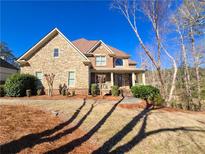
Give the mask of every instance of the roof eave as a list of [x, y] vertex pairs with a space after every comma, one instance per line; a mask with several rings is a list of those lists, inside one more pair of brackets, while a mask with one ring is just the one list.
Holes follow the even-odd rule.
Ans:
[[92, 63], [89, 61], [84, 61], [82, 62], [86, 65], [90, 65]]

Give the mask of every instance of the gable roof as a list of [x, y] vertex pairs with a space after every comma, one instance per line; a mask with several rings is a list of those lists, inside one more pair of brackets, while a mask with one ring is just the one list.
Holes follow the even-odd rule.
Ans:
[[80, 50], [85, 54], [90, 52], [91, 49], [96, 48], [94, 47], [98, 45], [98, 43], [102, 43], [112, 52], [110, 53], [114, 53], [116, 57], [124, 57], [128, 58], [131, 56], [122, 51], [106, 44], [103, 41], [99, 40], [100, 41], [94, 40], [88, 40], [84, 38], [80, 38], [82, 39], [79, 39], [71, 42]]
[[113, 52], [114, 50], [114, 54], [115, 53], [117, 57], [125, 57], [129, 58], [130, 56], [131, 55], [127, 54], [124, 52], [118, 49], [108, 45], [108, 46]]
[[1, 58], [0, 59], [0, 67], [2, 67], [12, 69], [18, 70], [18, 68], [11, 64]]
[[87, 51], [91, 50], [91, 48], [93, 48], [97, 43], [98, 45], [98, 41], [94, 40], [87, 41], [89, 40], [82, 38], [79, 39], [71, 42], [81, 51], [81, 52], [85, 54]]
[[56, 27], [55, 29], [54, 29], [50, 32], [37, 43], [25, 53], [19, 58], [18, 59], [17, 61], [20, 62], [23, 60], [27, 59], [29, 56], [33, 54], [48, 41], [58, 34], [60, 34], [74, 49], [84, 58], [86, 62], [90, 62], [90, 61], [78, 48], [77, 49], [75, 45], [73, 45], [73, 43], [68, 40]]

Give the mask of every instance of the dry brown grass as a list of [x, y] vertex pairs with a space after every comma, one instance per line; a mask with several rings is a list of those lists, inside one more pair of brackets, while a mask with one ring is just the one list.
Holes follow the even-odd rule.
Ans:
[[[56, 152], [60, 150], [76, 152], [77, 151], [68, 150], [73, 148], [70, 144], [80, 147], [79, 143], [87, 143], [96, 145], [97, 144], [101, 151], [108, 152], [114, 152], [143, 153], [204, 153], [205, 149], [205, 114], [198, 114], [178, 112], [171, 112], [159, 110], [143, 111], [142, 109], [130, 110], [118, 107], [113, 107], [115, 103], [108, 102], [104, 100], [88, 100], [76, 118], [72, 123], [72, 127], [79, 123], [91, 108], [93, 103], [94, 105], [91, 113], [85, 118], [80, 126], [86, 133], [75, 138], [59, 145]], [[67, 120], [71, 117], [83, 102], [80, 98], [75, 100], [60, 100], [56, 101], [54, 100], [50, 101], [44, 100], [45, 101], [29, 100], [22, 101], [16, 100], [5, 100], [0, 104], [6, 104], [15, 105], [22, 104], [24, 105], [42, 109], [47, 112], [50, 111], [58, 111], [61, 119]], [[8, 138], [11, 140], [18, 138], [15, 133]], [[42, 122], [48, 120], [41, 118]], [[22, 136], [28, 133], [21, 133]], [[14, 130], [18, 129], [13, 126]], [[39, 126], [43, 125], [41, 122]], [[95, 146], [92, 150], [97, 148]], [[55, 125], [59, 124], [54, 122]], [[25, 129], [28, 126], [24, 126]], [[46, 145], [49, 143], [43, 143]]]
[[[44, 95], [35, 96], [27, 97], [28, 96], [21, 97], [21, 99], [28, 100], [66, 100], [77, 99], [81, 99], [85, 98], [87, 99], [102, 100], [117, 101], [121, 99], [121, 97], [119, 96], [113, 96], [107, 95], [109, 96], [104, 96], [96, 95], [98, 96], [86, 95], [81, 95], [69, 96], [65, 96], [57, 94], [52, 96]], [[0, 98], [2, 99], [16, 99], [16, 97], [12, 97], [5, 96], [5, 97]]]
[[[0, 136], [0, 141], [2, 145], [0, 152], [1, 153], [43, 153], [61, 146], [74, 139], [85, 134], [85, 132], [79, 129], [75, 129], [72, 133], [61, 136], [60, 135], [56, 141], [54, 137], [58, 134], [62, 133], [66, 130], [70, 129], [72, 125], [66, 125], [59, 130], [54, 127], [64, 123], [57, 117], [50, 114], [52, 113], [45, 112], [41, 110], [34, 108], [20, 105], [16, 106], [6, 105], [0, 105], [0, 114], [1, 112], [0, 118], [1, 122], [0, 123], [1, 127], [0, 128], [1, 135]], [[90, 153], [97, 146], [88, 142], [87, 142], [79, 147], [73, 150], [73, 153]]]

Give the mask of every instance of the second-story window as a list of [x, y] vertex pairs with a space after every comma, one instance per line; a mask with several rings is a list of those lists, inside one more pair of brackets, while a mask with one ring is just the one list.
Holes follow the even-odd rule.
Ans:
[[118, 66], [123, 66], [123, 59], [118, 58], [117, 60], [116, 58], [115, 65]]
[[105, 66], [106, 64], [106, 57], [104, 56], [96, 56], [96, 66]]
[[59, 57], [59, 49], [57, 48], [55, 48], [53, 54], [54, 58], [55, 58]]

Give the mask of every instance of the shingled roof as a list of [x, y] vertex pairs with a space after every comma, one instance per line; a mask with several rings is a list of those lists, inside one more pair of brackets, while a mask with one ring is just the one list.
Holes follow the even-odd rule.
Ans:
[[94, 40], [90, 40], [88, 41], [87, 39], [81, 38], [79, 39], [71, 42], [81, 51], [81, 52], [85, 54], [87, 51], [88, 51], [98, 43], [99, 42]]
[[134, 65], [138, 64], [136, 62], [136, 61], [129, 59], [128, 60], [129, 64]]
[[[101, 41], [93, 40], [88, 40], [84, 38], [79, 38], [81, 39], [78, 39], [74, 41], [71, 42], [81, 51], [81, 52], [85, 54], [86, 53], [92, 48], [100, 42]], [[129, 58], [131, 56], [122, 51], [106, 44], [106, 45], [110, 50], [114, 52], [117, 57], [125, 57]]]
[[18, 68], [17, 68], [11, 64], [1, 58], [0, 59], [0, 67], [2, 67], [12, 69], [18, 70]]

